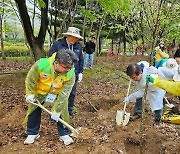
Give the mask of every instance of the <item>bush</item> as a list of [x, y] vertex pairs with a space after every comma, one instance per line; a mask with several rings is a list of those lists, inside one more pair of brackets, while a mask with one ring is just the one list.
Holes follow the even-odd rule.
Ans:
[[18, 57], [25, 56], [29, 56], [29, 50], [23, 43], [19, 44], [5, 43], [4, 49], [5, 51], [5, 56], [8, 57]]
[[[5, 42], [4, 44], [5, 56], [8, 57], [20, 57], [24, 56], [22, 57], [26, 56], [25, 57], [30, 55], [30, 52], [26, 45], [23, 43], [15, 43]], [[49, 50], [49, 47], [45, 46], [44, 49], [45, 53], [47, 54]], [[2, 56], [1, 49], [0, 47], [0, 57]]]

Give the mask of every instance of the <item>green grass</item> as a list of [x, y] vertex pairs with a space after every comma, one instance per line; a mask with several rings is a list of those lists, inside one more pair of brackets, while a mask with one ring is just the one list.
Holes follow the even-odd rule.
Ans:
[[[24, 56], [20, 57], [6, 57], [6, 60], [11, 60], [20, 61], [24, 60], [29, 61], [31, 59], [29, 58], [31, 57], [27, 56], [22, 57]], [[0, 60], [2, 60], [2, 56], [1, 59]]]
[[[129, 77], [122, 71], [126, 71], [124, 70], [122, 70], [122, 64], [120, 63], [113, 64], [111, 63], [98, 63], [93, 66], [93, 69], [88, 69], [84, 70], [84, 79], [86, 82], [81, 86], [86, 89], [90, 88], [92, 85], [91, 86], [91, 81], [96, 80], [94, 79], [103, 80], [105, 82], [107, 82], [116, 85], [121, 85], [125, 84], [126, 87], [127, 83], [128, 79], [129, 81]], [[102, 60], [107, 58], [108, 57], [101, 58], [103, 57], [98, 57], [98, 59], [102, 59]], [[125, 82], [122, 83], [122, 78], [123, 78]]]

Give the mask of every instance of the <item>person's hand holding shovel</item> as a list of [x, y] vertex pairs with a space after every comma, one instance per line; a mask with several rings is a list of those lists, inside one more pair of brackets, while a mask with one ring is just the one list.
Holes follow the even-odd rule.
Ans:
[[125, 97], [123, 102], [127, 104], [125, 105], [128, 105], [130, 101], [129, 102], [129, 97], [127, 97], [129, 96]]
[[152, 76], [148, 75], [147, 77], [146, 75], [146, 78], [149, 82], [154, 83], [154, 78]]
[[58, 113], [55, 111], [53, 111], [51, 117], [51, 119], [57, 122], [59, 121], [60, 113]]
[[31, 94], [27, 96], [26, 99], [27, 104], [28, 103], [32, 102], [33, 103], [36, 101], [35, 96], [34, 94]]

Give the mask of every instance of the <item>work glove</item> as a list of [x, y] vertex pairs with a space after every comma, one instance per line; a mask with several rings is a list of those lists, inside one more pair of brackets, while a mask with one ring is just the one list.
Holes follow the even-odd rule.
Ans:
[[26, 99], [27, 104], [28, 103], [32, 102], [33, 104], [36, 100], [34, 94], [31, 94], [27, 96]]
[[125, 105], [128, 105], [130, 101], [129, 98], [130, 97], [125, 97], [123, 102], [127, 104]]
[[156, 69], [154, 66], [151, 66], [147, 68], [147, 75], [156, 74], [158, 73], [157, 67]]
[[58, 113], [55, 111], [54, 110], [51, 116], [51, 119], [57, 122], [59, 121], [60, 113]]
[[151, 76], [150, 75], [146, 76], [146, 79], [150, 81], [148, 82], [154, 83], [154, 78]]
[[83, 75], [84, 74], [80, 73], [78, 75], [78, 82], [81, 82], [83, 77]]

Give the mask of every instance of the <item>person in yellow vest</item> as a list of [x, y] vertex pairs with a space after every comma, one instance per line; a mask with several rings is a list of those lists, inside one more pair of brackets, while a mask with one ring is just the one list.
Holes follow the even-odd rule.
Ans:
[[28, 104], [28, 110], [25, 118], [23, 123], [27, 122], [27, 137], [23, 144], [30, 144], [34, 143], [34, 141], [40, 137], [39, 132], [41, 120], [41, 108], [31, 104], [30, 102], [35, 102], [37, 98], [39, 102], [45, 106], [51, 106], [51, 110], [53, 114], [51, 115], [51, 119], [57, 122], [57, 126], [59, 138], [59, 140], [64, 142], [65, 146], [73, 143], [73, 139], [69, 135], [70, 131], [62, 123], [58, 122], [60, 116], [64, 121], [69, 122], [68, 103], [68, 98], [69, 96], [75, 81], [75, 75], [74, 71], [75, 71], [74, 65], [78, 60], [78, 59], [75, 53], [68, 49], [63, 49], [53, 54], [50, 58], [42, 58], [35, 63], [32, 67], [28, 73], [25, 81], [26, 91], [26, 101]]
[[164, 42], [162, 41], [158, 44], [160, 45], [156, 47], [155, 50], [155, 64], [157, 64], [157, 62], [164, 58], [169, 58], [169, 56], [166, 49], [164, 45]]
[[168, 92], [174, 95], [179, 96], [180, 96], [180, 82], [176, 82], [171, 80], [167, 80], [159, 78], [153, 78], [152, 76], [148, 76], [145, 78], [149, 79], [150, 82], [154, 84], [153, 85], [163, 89]]
[[[164, 72], [157, 71], [157, 72], [159, 76], [148, 75], [146, 78], [155, 86], [165, 90], [166, 91], [174, 95], [179, 96], [180, 96], [180, 65], [178, 65], [178, 66], [175, 70], [170, 72], [168, 69], [161, 70]], [[167, 76], [167, 75], [169, 75], [168, 79]], [[164, 75], [161, 75], [162, 74]]]

